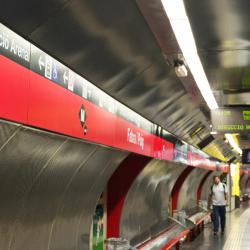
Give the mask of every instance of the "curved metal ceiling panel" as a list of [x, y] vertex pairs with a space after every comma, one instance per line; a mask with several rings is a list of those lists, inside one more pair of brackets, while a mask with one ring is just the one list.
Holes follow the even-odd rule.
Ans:
[[1, 4], [0, 16], [3, 21], [6, 20], [9, 25], [17, 30], [27, 37], [31, 33], [38, 27], [43, 23], [44, 23], [55, 13], [62, 9], [65, 3], [69, 2], [69, 0], [57, 0], [49, 1], [51, 0], [37, 1], [27, 1], [23, 2], [14, 0], [3, 0]]
[[[135, 4], [134, 1], [109, 1], [109, 4], [95, 0], [85, 1], [74, 0], [61, 7], [58, 11], [54, 11], [50, 16], [47, 13], [51, 6], [45, 2], [43, 6], [44, 11], [34, 7], [34, 11], [44, 16], [45, 21], [40, 23], [31, 33], [25, 26], [22, 29], [21, 24], [26, 22], [29, 15], [28, 9], [32, 1], [27, 1], [23, 3], [26, 8], [26, 15], [18, 17], [6, 16], [5, 12], [12, 6], [7, 4], [1, 11], [2, 19], [34, 42], [40, 45], [40, 47], [48, 51], [82, 74], [86, 76], [95, 84], [102, 84], [132, 68], [133, 72], [132, 78], [136, 75], [142, 72], [151, 65], [154, 60], [158, 58], [161, 53], [155, 42]], [[37, 22], [35, 16], [33, 22]]]
[[[90, 230], [95, 206], [111, 175], [128, 153], [115, 150], [52, 134], [0, 122], [1, 135], [6, 135], [1, 137], [2, 144], [0, 152], [0, 197], [1, 203], [0, 212], [1, 216], [0, 230], [5, 233], [0, 236], [0, 249], [21, 249], [25, 250], [54, 249], [87, 249], [89, 245]], [[5, 131], [13, 131], [8, 133]]]
[[120, 225], [120, 235], [125, 238], [130, 240], [139, 236], [146, 237], [147, 231], [153, 226], [159, 224], [168, 218], [169, 200], [173, 186], [180, 173], [184, 170], [184, 166], [164, 161], [152, 160], [144, 169], [136, 179], [130, 189], [125, 201], [122, 213]]
[[216, 1], [218, 0], [205, 1], [185, 0], [185, 5], [196, 40], [197, 47], [201, 50], [220, 50], [249, 49], [249, 44], [250, 32], [248, 26], [246, 25], [250, 20], [249, 14], [250, 2], [247, 0], [233, 1], [235, 0], [224, 0]]
[[[232, 0], [224, 0], [218, 1], [214, 0], [208, 1], [203, 1], [187, 0], [185, 3], [187, 11], [195, 38], [199, 53], [208, 78], [211, 85], [214, 90], [250, 90], [249, 77], [249, 70], [250, 62], [249, 58], [250, 38], [250, 34], [248, 26], [246, 24], [250, 22], [249, 11], [250, 5], [249, 1], [245, 0], [236, 1]], [[223, 8], [223, 15], [221, 11]]]
[[[215, 92], [218, 101], [220, 101], [219, 97], [217, 92], [224, 91], [230, 92], [234, 91], [246, 90], [244, 91], [250, 90], [250, 85], [249, 80], [250, 72], [249, 65], [250, 67], [249, 51], [243, 51], [235, 49], [236, 50], [230, 51], [230, 50], [211, 52], [210, 51], [201, 53], [200, 56], [209, 81], [212, 88]], [[224, 105], [221, 102], [220, 105]]]

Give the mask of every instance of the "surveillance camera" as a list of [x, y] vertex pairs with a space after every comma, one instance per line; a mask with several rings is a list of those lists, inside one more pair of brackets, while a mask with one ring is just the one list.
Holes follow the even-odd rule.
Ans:
[[183, 61], [179, 59], [177, 61], [176, 59], [174, 63], [175, 71], [176, 75], [179, 77], [186, 77], [188, 74], [188, 72], [185, 66]]

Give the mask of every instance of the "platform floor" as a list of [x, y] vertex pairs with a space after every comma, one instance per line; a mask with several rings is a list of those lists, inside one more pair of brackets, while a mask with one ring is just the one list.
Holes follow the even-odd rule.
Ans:
[[204, 230], [193, 242], [185, 243], [181, 247], [182, 250], [189, 250], [193, 249], [198, 250], [250, 250], [250, 202], [244, 202], [240, 209], [237, 209], [230, 213], [227, 213], [227, 222], [224, 236], [219, 233], [217, 236], [213, 236], [212, 224], [206, 225]]

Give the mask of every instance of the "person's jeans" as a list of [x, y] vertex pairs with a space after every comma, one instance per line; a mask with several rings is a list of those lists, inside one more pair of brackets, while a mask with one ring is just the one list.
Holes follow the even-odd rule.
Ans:
[[226, 210], [226, 206], [217, 206], [213, 205], [213, 213], [214, 219], [213, 217], [214, 232], [218, 232], [219, 226], [219, 221], [220, 223], [222, 232], [223, 230], [224, 232], [225, 224], [225, 218]]

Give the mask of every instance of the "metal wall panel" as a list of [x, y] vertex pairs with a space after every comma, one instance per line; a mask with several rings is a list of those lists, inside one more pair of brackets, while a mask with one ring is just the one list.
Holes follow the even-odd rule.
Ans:
[[248, 178], [246, 182], [246, 193], [249, 194], [250, 194], [250, 176], [248, 176]]
[[140, 235], [144, 238], [146, 237], [147, 231], [151, 227], [165, 221], [168, 217], [169, 201], [172, 189], [176, 180], [185, 167], [185, 166], [168, 162], [156, 160], [152, 160], [144, 169], [136, 179], [130, 189], [125, 201], [122, 213], [120, 225], [120, 235], [125, 238], [130, 240]]
[[4, 147], [6, 143], [14, 137], [18, 131], [18, 130], [20, 127], [21, 126], [11, 123], [2, 123], [0, 127], [0, 150]]
[[247, 193], [247, 184], [246, 186], [249, 176], [250, 175], [244, 174], [243, 174], [240, 179], [240, 194], [243, 195], [246, 193]]
[[197, 204], [197, 193], [199, 185], [201, 181], [208, 171], [208, 170], [200, 168], [196, 168], [191, 171], [191, 172], [187, 177], [184, 182], [179, 192], [178, 200], [177, 205], [177, 210], [188, 209], [189, 209], [196, 206]]
[[96, 204], [111, 175], [128, 153], [53, 134], [0, 122], [1, 147], [0, 156], [0, 249], [19, 250], [69, 250], [88, 249], [92, 218]]

